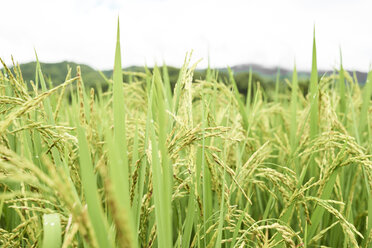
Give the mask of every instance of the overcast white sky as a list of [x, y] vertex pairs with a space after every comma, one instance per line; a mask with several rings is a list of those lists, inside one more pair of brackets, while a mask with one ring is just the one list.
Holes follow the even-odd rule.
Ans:
[[20, 63], [34, 60], [34, 46], [43, 62], [57, 62], [65, 60], [88, 64], [98, 69], [109, 69], [113, 67], [116, 32], [116, 24], [118, 13], [120, 18], [123, 66], [162, 63], [163, 59], [169, 64], [179, 66], [183, 63], [186, 51], [194, 50], [193, 60], [204, 58], [199, 67], [207, 66], [209, 48], [210, 60], [213, 67], [231, 66], [243, 63], [256, 63], [268, 66], [281, 66], [292, 69], [295, 58], [299, 69], [310, 69], [313, 29], [315, 23], [318, 54], [318, 68], [330, 69], [339, 65], [339, 47], [342, 47], [344, 68], [367, 71], [372, 61], [372, 20], [371, 16], [372, 0], [213, 0], [62, 0], [0, 0], [0, 57], [9, 63], [11, 54]]

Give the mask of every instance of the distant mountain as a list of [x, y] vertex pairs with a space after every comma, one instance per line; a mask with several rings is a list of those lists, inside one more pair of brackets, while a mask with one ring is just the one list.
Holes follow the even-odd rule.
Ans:
[[[76, 67], [80, 66], [82, 74], [83, 81], [87, 88], [94, 87], [100, 85], [104, 91], [108, 86], [108, 85], [104, 77], [111, 78], [114, 70], [104, 70], [100, 72], [89, 66], [84, 64], [78, 64], [74, 62], [66, 61], [57, 63], [40, 63], [44, 76], [47, 82], [52, 82], [53, 85], [58, 85], [64, 82], [68, 72], [68, 68], [71, 68], [71, 77], [76, 76]], [[20, 64], [21, 69], [23, 78], [26, 82], [35, 81], [36, 62], [30, 62], [28, 63]], [[168, 66], [168, 70], [170, 81], [173, 86], [177, 80], [179, 72], [179, 68]], [[145, 72], [145, 68], [137, 66], [131, 66], [123, 69], [124, 71], [139, 72]], [[202, 77], [200, 72], [195, 72], [195, 77], [199, 79]], [[124, 79], [127, 83], [129, 81], [129, 77], [124, 75]], [[4, 68], [0, 67], [0, 71]], [[11, 71], [14, 68], [10, 67]], [[153, 69], [149, 68], [151, 70]]]
[[[73, 77], [76, 76], [76, 68], [79, 64], [82, 73], [84, 82], [88, 83], [93, 85], [99, 83], [103, 83], [105, 82], [103, 78], [98, 71], [87, 65], [74, 63], [74, 62], [65, 61], [57, 63], [41, 63], [41, 67], [44, 75], [46, 79], [50, 79], [53, 83], [53, 84], [57, 85], [64, 82], [66, 76], [68, 72], [68, 67], [70, 67], [72, 72], [71, 76]], [[28, 82], [31, 80], [35, 81], [35, 76], [36, 62], [29, 62], [31, 63], [20, 64], [20, 66], [24, 80]]]
[[[242, 64], [234, 66], [230, 68], [236, 73], [248, 72], [250, 68], [251, 67], [252, 67], [252, 71], [255, 72], [264, 77], [274, 77], [277, 73], [279, 69], [281, 77], [282, 78], [290, 78], [292, 75], [292, 71], [281, 67], [267, 67], [256, 64]], [[358, 80], [358, 82], [364, 84], [367, 78], [367, 72], [355, 71], [356, 76]], [[300, 70], [298, 74], [300, 78], [309, 78], [310, 76], [310, 71], [306, 71]], [[319, 75], [329, 74], [328, 75], [332, 74], [331, 70], [325, 71], [327, 70], [320, 70], [318, 71]], [[354, 71], [349, 71], [348, 69], [348, 73], [352, 76], [353, 76]], [[225, 68], [221, 68], [221, 70], [226, 70]]]
[[[55, 86], [63, 82], [64, 82], [68, 69], [68, 65], [72, 70], [72, 76], [76, 76], [76, 67], [80, 65], [82, 72], [84, 82], [88, 87], [98, 85], [96, 84], [107, 85], [106, 81], [98, 71], [87, 65], [74, 63], [76, 62], [63, 61], [59, 63], [41, 63], [42, 70], [46, 79], [52, 81]], [[270, 84], [275, 81], [275, 79], [278, 69], [280, 70], [281, 79], [286, 78], [291, 78], [292, 74], [292, 71], [282, 68], [267, 67], [256, 64], [242, 64], [231, 67], [237, 77], [235, 81], [242, 86], [242, 93], [246, 87], [247, 77], [250, 67], [252, 68], [254, 81], [259, 81], [264, 84]], [[35, 80], [35, 74], [36, 62], [31, 62], [20, 65], [23, 77], [26, 81]], [[172, 67], [168, 67], [168, 71], [170, 75], [171, 82], [173, 86], [177, 79], [179, 71], [179, 68]], [[355, 71], [359, 83], [364, 84], [367, 77], [367, 73], [358, 71]], [[309, 79], [310, 75], [310, 71], [298, 71], [299, 80], [305, 81]], [[143, 72], [145, 71], [144, 67], [134, 66], [124, 68], [124, 70], [129, 71]], [[194, 77], [197, 79], [204, 78], [205, 73], [205, 69], [200, 69], [195, 72]], [[108, 78], [112, 77], [112, 70], [105, 70], [101, 72]], [[226, 74], [228, 68], [217, 68], [222, 76], [224, 75], [228, 78]], [[320, 70], [318, 74], [322, 75], [326, 73], [331, 75], [332, 71], [328, 71]], [[353, 72], [349, 71], [352, 76]]]

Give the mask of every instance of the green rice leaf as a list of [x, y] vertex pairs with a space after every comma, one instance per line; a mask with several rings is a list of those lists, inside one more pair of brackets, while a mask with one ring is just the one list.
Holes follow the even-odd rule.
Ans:
[[55, 213], [56, 214], [44, 214], [43, 217], [43, 232], [44, 230], [43, 239], [43, 248], [57, 248], [61, 247], [61, 238], [62, 234], [61, 229], [61, 223], [59, 214]]

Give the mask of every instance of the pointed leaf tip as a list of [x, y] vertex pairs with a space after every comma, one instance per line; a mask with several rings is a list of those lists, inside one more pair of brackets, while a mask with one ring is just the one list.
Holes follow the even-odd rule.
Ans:
[[37, 63], [39, 63], [39, 61], [36, 49], [34, 46], [34, 50], [36, 58]]
[[119, 17], [118, 15], [117, 26], [117, 41], [121, 40], [120, 39], [120, 22]]

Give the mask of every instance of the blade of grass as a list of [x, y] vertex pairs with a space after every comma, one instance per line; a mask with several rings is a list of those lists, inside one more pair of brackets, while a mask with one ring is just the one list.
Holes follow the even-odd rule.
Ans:
[[311, 106], [310, 115], [310, 138], [313, 139], [318, 133], [318, 81], [317, 60], [316, 51], [315, 30], [315, 26], [314, 29], [313, 45], [312, 60], [312, 67], [310, 81], [310, 101], [312, 102]]
[[57, 248], [61, 247], [61, 236], [62, 236], [60, 219], [59, 214], [44, 214], [43, 217], [43, 233], [44, 231], [43, 238], [43, 248]]
[[125, 108], [123, 84], [121, 61], [120, 34], [119, 18], [118, 17], [117, 36], [114, 67], [113, 76], [113, 100], [114, 122], [114, 144], [116, 144], [109, 149], [113, 152], [110, 167], [110, 178], [112, 182], [115, 198], [119, 205], [119, 209], [125, 211], [128, 222], [127, 224], [129, 229], [128, 234], [129, 241], [135, 248], [137, 241], [137, 232], [133, 231], [134, 227], [134, 221], [132, 218], [132, 210], [130, 205], [129, 186], [129, 175], [128, 156], [126, 136], [125, 113]]
[[101, 203], [101, 200], [99, 196], [98, 191], [96, 180], [96, 176], [94, 175], [92, 163], [88, 146], [87, 137], [86, 139], [85, 129], [79, 125], [77, 129], [79, 148], [79, 155], [80, 165], [81, 179], [82, 185], [88, 208], [88, 214], [92, 224], [97, 241], [100, 247], [114, 247], [114, 244], [112, 242], [113, 238], [109, 237], [108, 224], [105, 218]]
[[[230, 246], [230, 248], [234, 248], [235, 246], [236, 240], [238, 236], [238, 233], [241, 227], [242, 221], [243, 223], [244, 214], [241, 214], [236, 225], [234, 229], [234, 234], [233, 232], [232, 240]], [[248, 207], [250, 203], [248, 202], [247, 201], [246, 206], [244, 212], [248, 212]], [[264, 218], [265, 220], [265, 217]]]
[[168, 69], [165, 63], [163, 63], [162, 71], [163, 75], [164, 86], [165, 86], [166, 97], [168, 109], [169, 110], [171, 111], [173, 109], [172, 102], [173, 104], [172, 97], [171, 85], [169, 77]]
[[239, 92], [234, 78], [233, 73], [230, 67], [228, 67], [229, 77], [231, 83], [233, 88], [234, 94], [238, 104], [240, 114], [241, 114], [243, 122], [243, 127], [247, 132], [249, 123], [248, 122], [248, 116]]
[[[368, 125], [368, 119], [369, 115], [368, 110], [370, 105], [372, 93], [372, 69], [368, 74], [366, 83], [363, 89], [363, 101], [360, 114], [359, 131], [359, 136], [362, 140], [359, 141], [361, 142], [368, 141], [368, 133], [370, 133], [370, 129]], [[364, 165], [362, 168], [363, 176], [366, 188], [368, 205], [368, 219], [366, 235], [367, 237], [369, 236], [372, 229], [372, 194], [368, 178], [367, 173], [365, 170]], [[368, 127], [367, 134], [367, 135], [363, 134]], [[367, 241], [363, 241], [363, 243], [365, 242]]]
[[360, 137], [362, 137], [364, 132], [367, 126], [367, 121], [368, 111], [370, 104], [372, 92], [372, 70], [368, 73], [367, 80], [363, 89], [363, 101], [360, 113], [360, 117], [359, 126]]
[[278, 68], [277, 71], [275, 86], [275, 94], [274, 101], [277, 103], [279, 103], [279, 97], [280, 89], [279, 85], [280, 81], [280, 68]]
[[297, 75], [296, 64], [294, 67], [292, 79], [292, 83], [291, 102], [291, 113], [290, 136], [290, 140], [292, 151], [292, 153], [296, 150], [297, 146], [296, 138], [297, 126], [297, 104], [298, 84], [298, 80]]
[[[158, 242], [159, 247], [172, 247], [172, 236], [173, 232], [172, 227], [172, 209], [171, 205], [172, 199], [172, 180], [173, 172], [169, 163], [168, 152], [166, 145], [167, 129], [168, 128], [167, 124], [168, 120], [165, 108], [164, 98], [160, 73], [156, 66], [154, 69], [152, 98], [153, 96], [153, 117], [158, 125], [158, 139], [157, 141], [154, 128], [151, 128], [152, 161], [153, 169], [152, 169], [155, 205], [155, 213], [157, 226]], [[159, 151], [161, 155], [161, 160], [159, 156]]]
[[132, 212], [130, 202], [128, 176], [126, 173], [121, 156], [121, 149], [113, 140], [110, 132], [106, 132], [106, 138], [108, 147], [109, 157], [109, 176], [112, 186], [111, 190], [114, 197], [110, 200], [114, 203], [110, 210], [114, 219], [116, 226], [118, 235], [118, 239], [121, 243], [125, 243], [129, 247], [137, 247], [137, 239], [134, 229], [134, 222], [132, 216]]
[[346, 107], [346, 102], [345, 83], [345, 79], [343, 66], [342, 61], [342, 57], [341, 48], [340, 51], [340, 63], [339, 82], [339, 86], [340, 102], [340, 106], [339, 104], [340, 110], [340, 114], [342, 114], [342, 119], [345, 126], [346, 123], [346, 119], [345, 115]]
[[247, 91], [246, 106], [248, 115], [250, 112], [251, 99], [252, 95], [251, 97], [252, 92], [251, 94], [252, 88], [252, 66], [251, 68], [250, 66], [249, 71], [248, 86]]
[[[311, 217], [311, 223], [312, 223], [309, 230], [308, 231], [307, 239], [310, 240], [314, 236], [319, 225], [322, 219], [325, 209], [322, 207], [318, 205], [313, 213]], [[322, 199], [329, 199], [333, 189], [339, 170], [339, 168], [336, 168], [336, 169], [332, 174], [326, 184], [322, 193], [320, 197]]]
[[196, 208], [195, 204], [196, 204], [195, 200], [195, 196], [193, 192], [195, 192], [195, 190], [193, 186], [191, 186], [190, 191], [190, 193], [188, 199], [188, 204], [187, 208], [186, 217], [183, 228], [182, 243], [182, 248], [186, 248], [190, 247], [190, 240], [192, 232], [194, 222], [194, 218], [196, 210]]
[[[202, 181], [202, 186], [203, 206], [204, 212], [203, 217], [203, 221], [204, 243], [205, 248], [210, 241], [210, 234], [206, 234], [209, 227], [209, 223], [211, 223], [207, 221], [211, 218], [213, 212], [212, 208], [213, 199], [211, 185], [211, 177], [210, 172], [208, 166], [206, 162], [205, 154], [206, 150], [205, 147], [210, 144], [210, 140], [206, 140], [205, 133], [205, 129], [207, 126], [206, 116], [208, 116], [208, 109], [205, 105], [204, 98], [204, 93], [202, 96], [202, 145], [201, 160], [202, 176], [203, 174]], [[213, 99], [209, 99], [209, 101], [213, 101]]]

